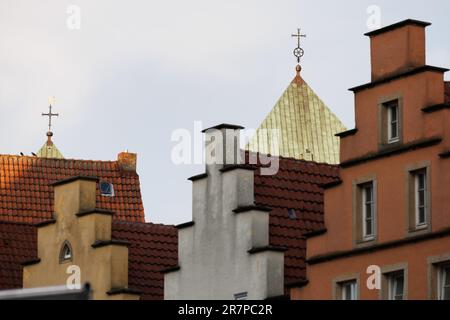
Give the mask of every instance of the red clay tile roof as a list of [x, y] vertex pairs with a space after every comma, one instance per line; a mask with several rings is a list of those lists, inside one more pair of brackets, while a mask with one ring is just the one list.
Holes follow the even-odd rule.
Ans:
[[35, 227], [27, 224], [8, 221], [0, 221], [0, 290], [22, 288], [22, 262], [29, 261], [37, 257], [37, 231]]
[[[319, 185], [339, 180], [339, 168], [335, 165], [321, 164], [309, 161], [280, 158], [278, 174], [265, 176], [261, 175], [259, 170], [255, 170], [255, 204], [272, 208], [269, 217], [269, 233], [270, 245], [289, 248], [285, 253], [285, 285], [306, 279], [306, 268], [305, 264], [306, 250], [306, 242], [303, 235], [308, 232], [324, 229], [323, 200], [323, 189]], [[297, 219], [290, 219], [288, 215], [288, 209], [295, 209]]]
[[140, 189], [139, 176], [135, 173], [121, 171], [117, 161], [95, 161], [79, 160], [49, 159], [33, 157], [5, 155], [0, 155], [0, 220], [27, 222], [39, 222], [51, 219], [53, 210], [53, 189], [49, 184], [59, 180], [81, 175], [86, 176], [94, 176], [114, 184], [115, 197], [103, 197], [97, 188], [97, 207], [114, 211], [116, 219], [122, 220], [144, 222], [144, 212]]
[[448, 82], [445, 82], [445, 102], [450, 103], [450, 81], [446, 81]]
[[173, 226], [163, 225], [148, 223], [135, 223], [116, 221], [113, 223], [112, 234], [113, 239], [125, 240], [130, 243], [129, 250], [129, 273], [128, 278], [129, 284], [129, 288], [136, 289], [142, 292], [141, 299], [155, 300], [164, 298], [164, 276], [160, 271], [177, 265], [178, 257], [178, 242], [177, 229]]

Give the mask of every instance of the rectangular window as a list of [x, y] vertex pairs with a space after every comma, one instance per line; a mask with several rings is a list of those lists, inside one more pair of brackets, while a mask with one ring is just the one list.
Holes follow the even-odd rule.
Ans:
[[341, 299], [344, 300], [357, 300], [357, 281], [355, 280], [351, 280], [353, 281], [348, 281], [340, 283]]
[[427, 223], [427, 179], [425, 170], [421, 170], [413, 172], [414, 178], [414, 188], [415, 216], [416, 228], [426, 227]]
[[441, 266], [440, 265], [439, 270], [438, 280], [439, 298], [441, 300], [450, 300], [450, 264], [445, 264]]
[[404, 275], [403, 271], [399, 272], [396, 272], [388, 275], [388, 299], [391, 300], [403, 300], [404, 298]]
[[375, 212], [374, 207], [374, 194], [373, 183], [369, 183], [361, 186], [362, 196], [362, 210], [363, 238], [366, 239], [371, 239], [375, 236], [374, 227], [374, 216]]
[[399, 107], [398, 100], [394, 100], [385, 104], [384, 105], [386, 109], [387, 117], [387, 142], [390, 143], [394, 143], [399, 141]]

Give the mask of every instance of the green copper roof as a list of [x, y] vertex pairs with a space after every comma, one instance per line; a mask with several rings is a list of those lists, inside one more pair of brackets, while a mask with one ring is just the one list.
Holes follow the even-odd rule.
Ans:
[[247, 147], [250, 151], [273, 155], [333, 164], [339, 163], [339, 138], [334, 135], [347, 130], [343, 124], [314, 92], [300, 76], [301, 67], [297, 65], [297, 75], [279, 99], [274, 107], [251, 138]]
[[52, 135], [50, 131], [48, 134], [47, 132], [48, 139], [47, 141], [41, 148], [37, 153], [37, 156], [43, 158], [64, 159], [63, 155], [61, 153], [58, 149], [54, 144], [51, 139]]

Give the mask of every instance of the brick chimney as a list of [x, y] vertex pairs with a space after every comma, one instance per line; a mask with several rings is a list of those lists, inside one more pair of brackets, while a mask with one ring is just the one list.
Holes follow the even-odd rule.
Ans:
[[426, 64], [425, 43], [425, 29], [430, 23], [410, 19], [364, 34], [370, 37], [371, 47], [371, 66], [372, 82], [385, 78], [406, 72]]
[[137, 160], [137, 155], [136, 153], [122, 152], [118, 154], [118, 163], [120, 170], [127, 172], [136, 172]]

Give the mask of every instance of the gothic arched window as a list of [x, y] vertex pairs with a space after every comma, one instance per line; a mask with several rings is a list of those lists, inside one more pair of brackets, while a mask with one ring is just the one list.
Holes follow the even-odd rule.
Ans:
[[68, 261], [72, 261], [73, 257], [73, 253], [72, 248], [69, 242], [67, 241], [65, 241], [62, 246], [60, 253], [60, 258], [59, 256], [60, 263], [63, 263]]

